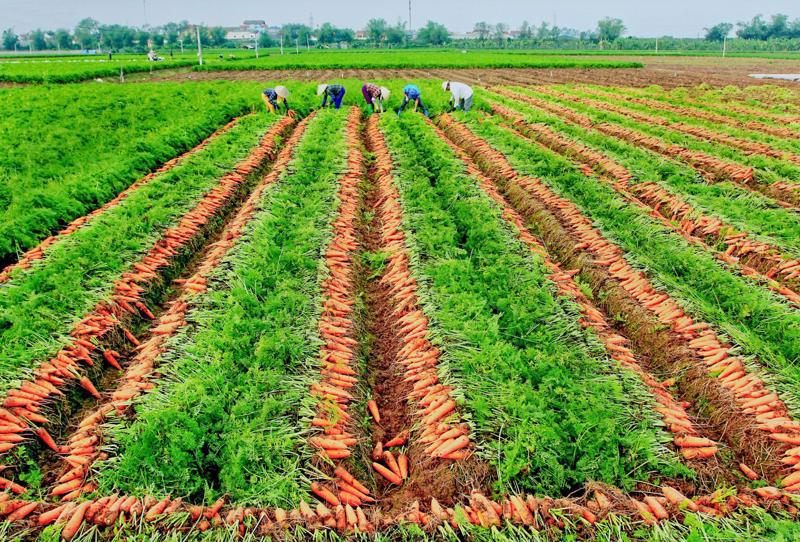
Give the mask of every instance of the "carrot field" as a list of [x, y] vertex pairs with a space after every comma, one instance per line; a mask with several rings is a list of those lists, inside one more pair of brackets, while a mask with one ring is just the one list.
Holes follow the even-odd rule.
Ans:
[[653, 540], [795, 540], [800, 530], [800, 90], [764, 86], [754, 89], [615, 87], [584, 84], [479, 84], [472, 112], [448, 112], [440, 80], [418, 80], [431, 115], [396, 113], [405, 79], [378, 81], [393, 90], [386, 114], [369, 114], [360, 96], [361, 81], [346, 79], [342, 109], [320, 109], [314, 83], [289, 82], [293, 115], [267, 115], [256, 82], [83, 84], [0, 88], [0, 139], [9, 150], [0, 157], [0, 509], [2, 540]]

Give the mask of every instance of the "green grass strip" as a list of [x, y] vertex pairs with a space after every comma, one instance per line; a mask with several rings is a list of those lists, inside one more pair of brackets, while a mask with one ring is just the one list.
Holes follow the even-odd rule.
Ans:
[[655, 475], [685, 473], [659, 443], [669, 440], [655, 424], [648, 393], [635, 377], [610, 365], [594, 336], [579, 327], [577, 306], [557, 297], [540, 259], [521, 244], [492, 201], [467, 177], [463, 164], [421, 119], [411, 115], [399, 119], [388, 114], [381, 120], [395, 163], [396, 181], [403, 200], [407, 235], [412, 241], [411, 251], [423, 284], [429, 286], [430, 304], [428, 313], [446, 354], [448, 365], [464, 394], [463, 405], [479, 436], [481, 455], [497, 472], [496, 490], [505, 492], [517, 488], [555, 495], [565, 493], [592, 478], [630, 489], [635, 482]]
[[729, 270], [704, 249], [691, 245], [679, 235], [655, 222], [646, 212], [626, 202], [606, 184], [585, 176], [568, 160], [489, 123], [479, 123], [461, 116], [475, 133], [483, 137], [498, 150], [504, 153], [519, 172], [544, 179], [554, 191], [576, 203], [588, 217], [594, 220], [608, 238], [619, 245], [626, 253], [631, 263], [646, 270], [654, 283], [663, 285], [667, 292], [681, 300], [689, 312], [717, 326], [727, 333], [750, 355], [756, 356], [774, 372], [773, 376], [786, 383], [782, 391], [796, 397], [800, 374], [797, 363], [800, 358], [800, 312], [790, 308], [771, 293]]
[[123, 201], [51, 247], [45, 259], [34, 264], [31, 269], [15, 273], [10, 282], [0, 286], [0, 394], [21, 379], [39, 362], [49, 358], [68, 340], [68, 333], [97, 303], [111, 293], [115, 281], [149, 250], [166, 229], [178, 223], [181, 217], [198, 203], [238, 161], [246, 157], [269, 126], [263, 117], [247, 117], [229, 132], [220, 136], [201, 152], [190, 157], [176, 168], [157, 177], [132, 193]]
[[267, 506], [293, 506], [308, 492], [301, 473], [303, 458], [298, 450], [305, 442], [298, 413], [307, 402], [310, 370], [305, 364], [315, 362], [319, 346], [317, 328], [320, 306], [321, 253], [329, 238], [338, 178], [345, 166], [344, 129], [347, 111], [324, 111], [311, 121], [286, 175], [267, 192], [257, 213], [216, 273], [198, 308], [191, 311], [186, 319], [193, 325], [173, 338], [161, 360], [163, 376], [154, 391], [145, 395], [136, 406], [137, 419], [111, 432], [119, 452], [100, 468], [98, 479], [101, 493], [116, 490], [137, 494], [185, 495], [195, 502], [210, 502], [223, 495], [240, 504]]
[[[628, 169], [635, 177], [634, 181], [652, 181], [657, 182], [673, 193], [685, 198], [692, 206], [707, 215], [717, 216], [736, 227], [753, 234], [755, 238], [782, 248], [795, 255], [800, 255], [800, 213], [779, 206], [766, 197], [728, 182], [706, 183], [694, 169], [677, 161], [670, 160], [645, 149], [593, 130], [589, 130], [564, 120], [553, 114], [497, 94], [491, 94], [489, 99], [503, 104], [520, 113], [529, 123], [543, 123], [576, 141], [605, 154]], [[498, 123], [499, 119], [491, 118], [489, 122]]]

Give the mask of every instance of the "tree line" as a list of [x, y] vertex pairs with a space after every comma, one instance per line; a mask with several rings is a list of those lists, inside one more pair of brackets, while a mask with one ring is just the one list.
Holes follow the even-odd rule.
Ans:
[[[356, 31], [326, 22], [317, 28], [297, 23], [283, 25], [277, 33], [260, 32], [257, 38], [261, 47], [277, 46], [282, 41], [286, 46], [299, 45], [333, 46], [344, 43], [350, 45], [357, 42], [376, 47], [433, 46], [456, 44], [466, 47], [529, 47], [578, 47], [594, 46], [616, 48], [621, 45], [636, 49], [649, 49], [650, 38], [630, 38], [620, 41], [627, 29], [622, 19], [607, 17], [597, 22], [596, 29], [581, 31], [544, 22], [537, 26], [524, 21], [514, 30], [504, 23], [492, 24], [485, 22], [476, 23], [469, 39], [457, 40], [444, 24], [429, 21], [412, 35], [403, 20], [393, 25], [381, 18], [372, 18], [367, 22], [362, 40], [356, 40]], [[115, 24], [102, 24], [91, 18], [84, 18], [72, 30], [60, 29], [49, 31], [38, 29], [28, 34], [31, 49], [38, 50], [102, 49], [113, 51], [143, 51], [151, 48], [195, 46], [198, 31], [202, 45], [220, 47], [236, 47], [237, 43], [226, 39], [226, 29], [219, 26], [197, 28], [186, 21], [169, 23], [156, 27], [140, 28]], [[790, 21], [788, 15], [776, 14], [766, 21], [761, 14], [749, 21], [737, 23], [736, 35], [739, 39], [764, 41], [794, 39], [800, 38], [800, 18]], [[705, 41], [721, 41], [730, 35], [735, 26], [731, 23], [723, 22], [706, 29]], [[9, 27], [0, 36], [0, 45], [8, 51], [19, 48], [20, 37]], [[662, 43], [688, 44], [687, 39], [661, 37]], [[688, 48], [698, 48], [690, 43]]]

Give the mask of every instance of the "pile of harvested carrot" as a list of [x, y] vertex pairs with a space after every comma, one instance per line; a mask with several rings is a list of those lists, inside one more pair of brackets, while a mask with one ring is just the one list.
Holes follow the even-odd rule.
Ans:
[[332, 224], [333, 236], [324, 253], [324, 261], [328, 277], [322, 282], [322, 299], [323, 311], [319, 321], [319, 333], [323, 343], [320, 349], [321, 379], [311, 387], [311, 393], [318, 401], [312, 425], [321, 431], [310, 438], [309, 443], [318, 450], [319, 456], [334, 463], [334, 490], [315, 481], [312, 485], [312, 492], [333, 506], [343, 503], [356, 507], [365, 502], [373, 502], [368, 489], [342, 467], [341, 461], [351, 456], [351, 449], [358, 443], [351, 430], [353, 419], [348, 409], [353, 398], [351, 391], [358, 381], [354, 363], [357, 345], [353, 315], [355, 301], [354, 258], [358, 245], [356, 237], [356, 223], [359, 200], [359, 185], [365, 173], [365, 163], [359, 134], [360, 110], [354, 107], [349, 111], [346, 129], [346, 139], [348, 155], [345, 173], [340, 177], [337, 199], [340, 203], [336, 217]]
[[[378, 211], [382, 225], [380, 234], [382, 248], [388, 255], [388, 262], [381, 280], [392, 298], [393, 312], [397, 319], [397, 333], [403, 345], [396, 356], [403, 369], [405, 381], [411, 383], [412, 390], [409, 398], [416, 406], [415, 416], [421, 429], [414, 437], [416, 443], [424, 445], [423, 453], [434, 458], [461, 460], [470, 454], [470, 440], [468, 427], [460, 421], [452, 393], [454, 388], [439, 382], [439, 364], [440, 350], [429, 341], [429, 321], [421, 308], [417, 293], [417, 280], [411, 275], [410, 263], [403, 230], [403, 213], [398, 192], [392, 175], [392, 161], [384, 138], [377, 125], [377, 117], [370, 117], [367, 126], [367, 136], [376, 158], [378, 193], [380, 197]], [[392, 483], [397, 483], [398, 476], [402, 481], [402, 469], [398, 467], [399, 473], [391, 468], [391, 460], [388, 455], [389, 469], [376, 462], [372, 466]]]

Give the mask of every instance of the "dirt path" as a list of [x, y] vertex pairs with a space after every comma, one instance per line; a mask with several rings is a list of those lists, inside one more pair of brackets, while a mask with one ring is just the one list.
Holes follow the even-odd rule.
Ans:
[[576, 82], [635, 86], [639, 87], [657, 84], [667, 88], [682, 86], [693, 86], [705, 83], [717, 86], [734, 85], [743, 86], [768, 84], [800, 89], [800, 82], [773, 80], [761, 80], [748, 77], [750, 73], [785, 73], [798, 71], [799, 61], [774, 59], [699, 57], [671, 57], [609, 56], [596, 59], [643, 62], [644, 69], [594, 69], [590, 68], [516, 69], [467, 69], [459, 68], [445, 69], [423, 68], [403, 70], [392, 69], [298, 70], [208, 71], [171, 70], [131, 75], [127, 81], [207, 81], [212, 80], [261, 81], [291, 79], [305, 81], [322, 81], [334, 78], [382, 79], [403, 78], [457, 78], [477, 84], [521, 84], [566, 83]]

